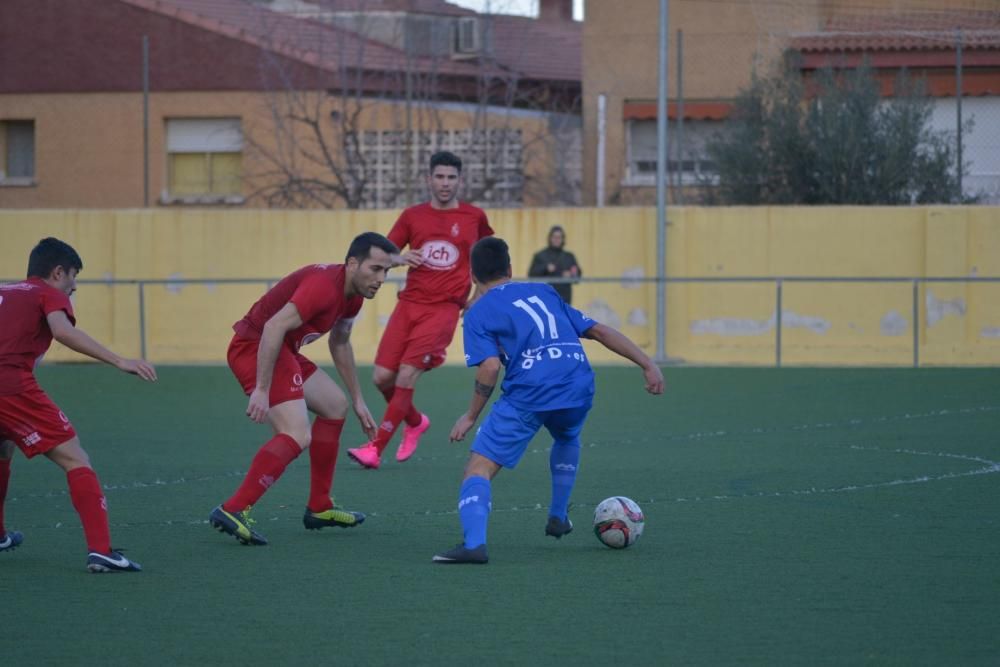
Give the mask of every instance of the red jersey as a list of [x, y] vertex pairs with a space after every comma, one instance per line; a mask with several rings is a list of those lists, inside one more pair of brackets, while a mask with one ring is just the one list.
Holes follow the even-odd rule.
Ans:
[[346, 272], [344, 264], [315, 264], [298, 269], [281, 280], [256, 302], [244, 318], [234, 324], [233, 328], [240, 337], [259, 340], [265, 323], [289, 302], [294, 303], [304, 324], [286, 333], [284, 342], [291, 350], [296, 351], [330, 331], [338, 320], [353, 318], [361, 309], [363, 297], [359, 295], [349, 298], [344, 296]]
[[33, 370], [36, 360], [48, 350], [53, 338], [46, 318], [49, 313], [61, 310], [65, 311], [71, 323], [76, 324], [71, 302], [66, 294], [34, 276], [24, 281], [0, 286], [0, 395], [16, 394], [35, 384]]
[[456, 209], [434, 209], [429, 202], [405, 209], [388, 234], [388, 238], [400, 248], [407, 244], [411, 249], [420, 250], [425, 262], [419, 267], [412, 267], [407, 271], [406, 285], [399, 295], [400, 299], [418, 303], [454, 302], [461, 306], [467, 302], [471, 282], [470, 273], [470, 248], [480, 239], [494, 234], [484, 211], [461, 201]]

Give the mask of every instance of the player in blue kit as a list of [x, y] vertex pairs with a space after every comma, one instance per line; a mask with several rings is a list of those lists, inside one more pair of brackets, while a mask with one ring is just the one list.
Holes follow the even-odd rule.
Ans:
[[552, 494], [545, 534], [559, 539], [574, 529], [567, 513], [580, 455], [579, 437], [594, 396], [594, 375], [579, 337], [592, 339], [641, 367], [647, 392], [660, 395], [665, 387], [662, 372], [639, 347], [617, 330], [595, 322], [564, 302], [550, 284], [513, 282], [508, 245], [501, 239], [489, 236], [477, 242], [471, 253], [472, 274], [482, 296], [465, 314], [464, 339], [467, 366], [478, 366], [470, 408], [455, 423], [449, 439], [461, 441], [474, 425], [495, 388], [502, 364], [506, 369], [500, 397], [474, 439], [459, 495], [458, 510], [464, 534], [464, 542], [432, 557], [438, 563], [487, 563], [486, 534], [491, 502], [491, 481], [501, 468], [515, 468], [536, 432], [544, 426], [553, 438], [550, 459]]

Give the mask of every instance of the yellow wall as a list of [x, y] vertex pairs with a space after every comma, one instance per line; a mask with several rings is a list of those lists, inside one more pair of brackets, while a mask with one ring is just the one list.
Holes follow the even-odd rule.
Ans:
[[[1000, 207], [867, 208], [833, 207], [825, 208], [672, 208], [667, 243], [669, 277], [752, 277], [799, 276], [831, 277], [1000, 276]], [[341, 261], [351, 237], [368, 229], [387, 232], [397, 211], [234, 211], [232, 210], [0, 211], [0, 278], [22, 277], [29, 250], [41, 236], [54, 235], [73, 244], [85, 260], [81, 279], [173, 279], [277, 278], [306, 263]], [[655, 286], [634, 280], [656, 275], [655, 210], [648, 208], [498, 210], [489, 212], [495, 230], [511, 244], [515, 275], [524, 276], [532, 253], [543, 246], [549, 225], [561, 223], [586, 275], [617, 280], [575, 286], [573, 303], [597, 319], [620, 328], [649, 352], [655, 351]], [[788, 364], [854, 364], [909, 365], [912, 360], [912, 286], [908, 283], [785, 283], [783, 289], [783, 363]], [[674, 360], [702, 364], [773, 364], [775, 349], [775, 286], [771, 281], [751, 284], [671, 284], [667, 289], [667, 354]], [[222, 363], [232, 324], [267, 287], [264, 282], [242, 285], [211, 283], [194, 285], [174, 284], [145, 286], [147, 357], [156, 363]], [[931, 284], [920, 289], [920, 359], [926, 365], [1000, 364], [1000, 284]], [[122, 354], [140, 354], [138, 292], [136, 285], [84, 285], [75, 297], [79, 325]], [[396, 296], [389, 285], [362, 310], [353, 338], [358, 361], [369, 364]], [[326, 344], [316, 343], [305, 351], [316, 360], [327, 362]], [[54, 348], [49, 359], [74, 359], [69, 351]], [[459, 339], [448, 354], [452, 363], [462, 359]], [[596, 361], [612, 360], [609, 353], [590, 346]]]

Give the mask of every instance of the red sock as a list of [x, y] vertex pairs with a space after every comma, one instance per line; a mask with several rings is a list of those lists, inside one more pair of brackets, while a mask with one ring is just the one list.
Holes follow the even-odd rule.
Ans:
[[312, 426], [311, 444], [309, 449], [310, 465], [310, 493], [307, 508], [313, 512], [320, 512], [333, 508], [330, 496], [339, 449], [341, 432], [345, 422], [345, 419], [326, 419], [317, 417]]
[[[404, 418], [404, 420], [409, 427], [416, 427], [421, 423], [422, 417], [421, 413], [416, 408], [412, 401], [412, 392], [411, 394], [410, 407]], [[381, 392], [383, 395], [387, 403], [390, 403], [395, 391], [395, 385], [389, 389]]]
[[395, 387], [393, 394], [382, 420], [374, 443], [380, 455], [384, 450], [401, 422], [412, 408], [412, 398], [414, 390], [411, 388]]
[[90, 467], [77, 467], [66, 473], [71, 501], [80, 518], [89, 551], [107, 554], [111, 551], [106, 499], [97, 476]]
[[6, 532], [4, 525], [4, 502], [7, 495], [8, 489], [11, 466], [12, 459], [0, 459], [0, 536], [3, 536]]
[[302, 451], [297, 442], [287, 434], [279, 433], [262, 446], [254, 458], [245, 479], [232, 497], [223, 503], [222, 508], [229, 512], [237, 512], [255, 504], [266, 491], [271, 486], [278, 480], [286, 468]]

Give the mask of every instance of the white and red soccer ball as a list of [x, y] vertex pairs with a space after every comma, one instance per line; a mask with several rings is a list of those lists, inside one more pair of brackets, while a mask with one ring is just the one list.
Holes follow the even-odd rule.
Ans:
[[639, 539], [642, 534], [644, 526], [644, 516], [640, 507], [631, 499], [621, 496], [616, 496], [605, 499], [597, 505], [594, 517], [594, 532], [598, 539], [608, 547], [616, 549], [623, 549], [632, 545]]

